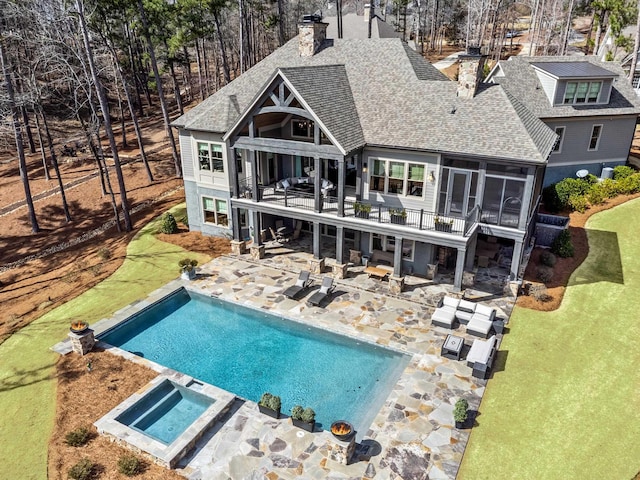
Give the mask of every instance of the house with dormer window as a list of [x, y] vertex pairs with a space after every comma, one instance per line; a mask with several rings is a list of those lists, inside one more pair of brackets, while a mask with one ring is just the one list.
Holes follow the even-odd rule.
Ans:
[[390, 267], [390, 287], [401, 289], [406, 272], [425, 275], [434, 264], [452, 273], [454, 286], [461, 288], [464, 270], [472, 269], [491, 244], [492, 252], [500, 248], [500, 261], [515, 280], [519, 275], [523, 252], [530, 242], [535, 212], [548, 159], [558, 136], [501, 85], [480, 84], [485, 59], [477, 51], [461, 56], [459, 80], [453, 83], [399, 39], [339, 39], [326, 37], [327, 24], [314, 17], [299, 25], [299, 35], [172, 123], [179, 131], [189, 223], [190, 228], [205, 234], [231, 236], [238, 252], [248, 244], [257, 259], [264, 255], [264, 242], [285, 229], [311, 238], [312, 268], [319, 273], [327, 256], [340, 266], [354, 260], [351, 254], [373, 256]]
[[492, 84], [499, 84], [516, 97], [534, 114], [559, 136], [550, 156], [544, 179], [545, 186], [568, 177], [575, 177], [578, 172], [601, 176], [604, 168], [626, 164], [640, 110], [638, 99], [620, 66], [610, 62], [600, 62], [594, 57], [517, 57], [497, 63], [485, 81]]

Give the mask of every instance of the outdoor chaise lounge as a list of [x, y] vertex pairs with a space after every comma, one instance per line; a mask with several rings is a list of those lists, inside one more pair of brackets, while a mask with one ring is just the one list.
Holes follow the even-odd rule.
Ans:
[[309, 271], [301, 271], [297, 280], [295, 284], [287, 288], [283, 293], [287, 298], [295, 299], [295, 298], [311, 286], [312, 282]]
[[312, 305], [318, 306], [322, 301], [332, 293], [335, 287], [333, 285], [333, 277], [324, 277], [321, 285], [320, 289], [316, 292], [308, 299], [308, 303]]
[[432, 324], [446, 328], [452, 329], [454, 327], [454, 323], [456, 319], [456, 310], [461, 300], [446, 296], [439, 301], [438, 306], [431, 317]]
[[493, 323], [496, 314], [496, 310], [485, 305], [480, 304], [476, 304], [476, 308], [467, 325], [467, 333], [481, 337], [488, 338], [493, 327]]
[[493, 336], [486, 340], [475, 339], [467, 355], [467, 365], [473, 369], [472, 375], [477, 378], [487, 378], [494, 361], [497, 347], [497, 340], [494, 334]]

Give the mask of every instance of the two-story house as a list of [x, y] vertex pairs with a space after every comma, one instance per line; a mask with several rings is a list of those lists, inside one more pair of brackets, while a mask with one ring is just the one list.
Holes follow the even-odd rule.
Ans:
[[366, 254], [375, 251], [386, 252], [396, 280], [409, 271], [424, 274], [431, 263], [454, 270], [454, 285], [460, 289], [464, 270], [473, 267], [479, 238], [500, 243], [513, 279], [517, 277], [524, 247], [529, 243], [531, 225], [547, 161], [557, 135], [500, 85], [479, 85], [485, 57], [475, 54], [462, 56], [458, 83], [449, 80], [399, 39], [326, 39], [326, 24], [316, 20], [301, 23], [299, 35], [174, 122], [179, 132], [190, 228], [206, 234], [231, 236], [237, 241], [251, 238], [257, 252], [264, 240], [261, 234], [282, 222], [289, 230], [300, 229], [312, 238], [313, 259], [322, 260], [329, 254], [323, 246], [331, 242], [337, 264], [347, 264], [351, 248]]
[[498, 63], [487, 77], [486, 82], [501, 85], [555, 132], [559, 138], [550, 156], [544, 181], [545, 186], [568, 177], [576, 177], [577, 172], [601, 175], [603, 168], [624, 165], [627, 160], [640, 110], [638, 100], [620, 65], [609, 62], [601, 62], [592, 57], [522, 57], [518, 56]]

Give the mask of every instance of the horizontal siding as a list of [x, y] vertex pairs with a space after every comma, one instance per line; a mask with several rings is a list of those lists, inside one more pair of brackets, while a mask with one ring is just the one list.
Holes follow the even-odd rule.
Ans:
[[[546, 124], [552, 129], [558, 126], [564, 126], [565, 130], [561, 153], [552, 153], [549, 158], [549, 167], [565, 164], [579, 164], [583, 162], [606, 161], [615, 159], [626, 158], [629, 152], [630, 145], [635, 129], [635, 117], [628, 117], [615, 119], [605, 118], [592, 118], [568, 121], [558, 120], [545, 120]], [[597, 123], [603, 127], [597, 152], [588, 150], [592, 129]]]

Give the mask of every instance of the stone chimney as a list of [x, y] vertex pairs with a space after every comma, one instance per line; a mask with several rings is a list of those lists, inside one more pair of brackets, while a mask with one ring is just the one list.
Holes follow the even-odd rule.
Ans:
[[318, 15], [304, 15], [303, 22], [299, 24], [299, 56], [306, 57], [312, 56], [318, 52], [326, 38], [326, 31], [328, 24], [321, 22], [322, 18]]
[[480, 47], [469, 47], [466, 54], [459, 55], [458, 59], [459, 63], [457, 95], [460, 98], [465, 98], [469, 99], [474, 97], [476, 93], [479, 84], [482, 79], [484, 63], [487, 57], [480, 54]]

